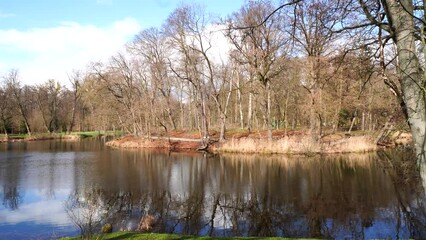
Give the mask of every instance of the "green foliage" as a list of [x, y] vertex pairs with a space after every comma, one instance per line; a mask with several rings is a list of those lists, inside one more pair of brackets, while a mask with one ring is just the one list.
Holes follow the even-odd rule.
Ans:
[[27, 134], [10, 134], [8, 135], [9, 139], [23, 139], [29, 135]]
[[[31, 136], [27, 134], [9, 134], [8, 137], [10, 139], [23, 139], [30, 138], [34, 140], [43, 139], [58, 139], [66, 135], [76, 135], [81, 137], [82, 138], [90, 137], [107, 136], [112, 136], [121, 135], [124, 133], [120, 131], [91, 131], [89, 132], [73, 132], [69, 134], [65, 132], [55, 133], [33, 133]], [[0, 137], [5, 137], [5, 135], [0, 133]]]
[[[271, 240], [276, 239], [285, 239], [287, 238], [269, 237], [219, 237], [197, 236], [191, 236], [183, 235], [169, 234], [147, 233], [123, 232], [117, 232], [113, 233], [93, 236], [92, 239], [132, 239], [163, 240], [204, 240], [217, 239], [221, 240], [242, 239], [240, 240], [247, 239], [267, 239]], [[71, 238], [61, 238], [64, 240], [76, 240], [81, 238], [79, 237], [75, 237]]]
[[113, 229], [112, 225], [110, 223], [106, 223], [106, 224], [102, 226], [101, 231], [103, 233], [111, 233]]
[[345, 128], [349, 127], [349, 126], [352, 116], [351, 112], [347, 109], [343, 108], [339, 113], [339, 127], [341, 127]]
[[120, 135], [124, 133], [121, 131], [88, 131], [86, 132], [74, 132], [69, 135], [78, 135], [83, 138], [90, 137], [107, 136], [111, 136]]

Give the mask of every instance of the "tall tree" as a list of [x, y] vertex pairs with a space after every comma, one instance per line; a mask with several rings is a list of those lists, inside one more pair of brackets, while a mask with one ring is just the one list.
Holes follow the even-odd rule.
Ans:
[[322, 89], [331, 76], [329, 69], [329, 59], [338, 46], [336, 40], [339, 36], [334, 30], [347, 13], [345, 7], [346, 1], [342, 0], [323, 1], [323, 0], [307, 0], [294, 4], [290, 12], [290, 16], [293, 22], [292, 36], [299, 53], [302, 53], [305, 59], [306, 65], [303, 71], [305, 76], [301, 83], [302, 87], [309, 93], [310, 108], [309, 113], [309, 126], [310, 132], [314, 141], [318, 140], [321, 134], [321, 128], [323, 124], [323, 118], [321, 109], [322, 93]]
[[104, 66], [101, 64], [97, 64], [93, 66], [95, 74], [107, 89], [111, 95], [125, 110], [124, 114], [127, 116], [131, 123], [131, 132], [135, 135], [140, 136], [144, 135], [144, 130], [142, 124], [142, 119], [141, 112], [144, 110], [140, 104], [142, 99], [142, 92], [140, 86], [140, 82], [138, 78], [136, 63], [121, 53], [119, 53], [112, 57], [108, 66]]
[[[271, 82], [279, 76], [283, 69], [281, 64], [277, 64], [279, 59], [284, 57], [286, 53], [286, 48], [289, 38], [285, 36], [284, 31], [285, 26], [280, 15], [269, 15], [274, 9], [273, 5], [269, 2], [257, 2], [251, 1], [245, 6], [244, 6], [228, 20], [228, 29], [227, 36], [235, 48], [233, 56], [239, 63], [248, 67], [248, 71], [251, 79], [257, 81], [261, 84], [263, 92], [263, 113], [264, 119], [268, 132], [268, 140], [272, 140], [271, 94]], [[262, 22], [269, 16], [268, 21]]]
[[11, 114], [12, 106], [10, 99], [11, 99], [11, 94], [7, 90], [6, 86], [2, 86], [4, 84], [0, 85], [0, 118], [1, 130], [6, 136], [7, 138], [8, 132], [8, 127], [9, 127], [12, 116]]
[[[165, 35], [156, 28], [149, 28], [136, 35], [135, 39], [128, 47], [130, 51], [141, 57], [142, 63], [146, 65], [148, 77], [150, 78], [151, 92], [158, 91], [165, 102], [163, 105], [167, 116], [167, 121], [163, 120], [158, 116], [156, 116], [157, 119], [167, 132], [166, 122], [168, 121], [172, 129], [176, 129], [176, 125], [172, 110], [173, 106], [173, 98], [172, 91], [174, 87], [173, 79], [169, 71], [167, 63], [168, 63], [167, 56], [170, 52], [167, 44]], [[156, 104], [160, 104], [159, 99]], [[155, 96], [151, 94], [151, 96]]]
[[72, 86], [72, 108], [71, 119], [68, 127], [67, 132], [70, 133], [73, 131], [75, 125], [76, 119], [76, 115], [82, 96], [82, 86], [84, 78], [82, 71], [74, 70], [68, 78]]
[[[208, 99], [206, 78], [213, 78], [212, 65], [206, 56], [206, 52], [211, 46], [207, 45], [202, 35], [207, 23], [206, 17], [200, 8], [186, 5], [177, 9], [169, 16], [166, 23], [165, 30], [170, 40], [170, 44], [175, 48], [177, 55], [177, 61], [170, 60], [170, 67], [172, 71], [180, 80], [185, 81], [192, 85], [195, 92], [195, 98], [199, 115], [201, 119], [201, 124], [199, 127], [201, 141], [204, 146], [207, 146], [209, 141], [209, 128], [207, 103]], [[208, 69], [205, 71], [204, 67]]]
[[[386, 32], [388, 36], [377, 35], [385, 41], [392, 40], [396, 47], [396, 54], [397, 60], [396, 69], [398, 76], [398, 82], [400, 86], [400, 95], [402, 99], [402, 104], [403, 110], [406, 114], [413, 138], [415, 148], [418, 155], [418, 163], [425, 162], [426, 154], [426, 93], [425, 89], [426, 85], [425, 67], [424, 62], [420, 60], [425, 58], [426, 54], [424, 29], [426, 24], [426, 5], [424, 1], [401, 0], [402, 1], [392, 0], [376, 1], [362, 0], [357, 1], [360, 10], [365, 18], [347, 29], [355, 29], [370, 25], [375, 26], [379, 28], [379, 33], [382, 31]], [[393, 90], [399, 90], [395, 86]], [[385, 43], [379, 42], [383, 45]]]
[[10, 89], [13, 99], [18, 109], [20, 116], [21, 116], [28, 134], [31, 135], [31, 129], [29, 121], [29, 110], [27, 107], [27, 103], [28, 99], [26, 99], [23, 89], [23, 88], [19, 79], [19, 73], [17, 69], [12, 69], [4, 77], [4, 79], [6, 83], [8, 89]]
[[50, 133], [60, 130], [59, 121], [59, 111], [60, 101], [61, 87], [58, 81], [51, 79], [44, 84], [37, 86], [37, 101], [39, 109], [41, 113], [46, 130]]

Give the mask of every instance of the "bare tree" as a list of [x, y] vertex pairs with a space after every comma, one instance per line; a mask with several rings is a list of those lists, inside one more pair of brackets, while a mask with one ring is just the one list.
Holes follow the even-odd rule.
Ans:
[[[167, 20], [167, 27], [165, 27], [165, 31], [170, 40], [170, 44], [175, 48], [177, 61], [173, 61], [171, 57], [169, 61], [169, 66], [174, 74], [181, 80], [190, 83], [196, 92], [195, 98], [199, 114], [201, 117], [201, 124], [199, 127], [201, 141], [204, 147], [208, 146], [209, 138], [209, 125], [207, 113], [207, 101], [208, 99], [206, 78], [211, 81], [213, 77], [213, 67], [207, 55], [206, 51], [211, 48], [210, 44], [205, 42], [202, 35], [207, 23], [206, 16], [202, 13], [195, 11], [198, 9], [188, 6], [183, 6], [174, 11]], [[207, 70], [204, 69], [206, 66]]]
[[23, 88], [21, 87], [21, 83], [19, 79], [19, 74], [17, 69], [13, 69], [9, 71], [9, 72], [4, 78], [5, 81], [8, 89], [10, 89], [14, 101], [18, 108], [20, 116], [21, 116], [23, 121], [24, 121], [25, 127], [28, 134], [31, 135], [31, 129], [29, 121], [29, 111], [26, 106], [26, 101], [29, 99], [25, 99], [25, 97], [23, 93]]
[[[425, 42], [424, 27], [426, 22], [425, 7], [424, 1], [402, 0], [404, 1], [388, 0], [380, 1], [360, 0], [352, 2], [362, 14], [361, 18], [351, 25], [346, 26], [342, 29], [346, 30], [363, 29], [369, 26], [374, 26], [378, 28], [376, 38], [381, 48], [390, 40], [395, 44], [397, 62], [395, 66], [398, 76], [398, 82], [392, 82], [384, 76], [384, 79], [394, 92], [400, 96], [402, 110], [406, 115], [412, 133], [416, 151], [419, 156], [418, 161], [420, 164], [426, 157], [426, 96], [424, 89], [426, 85], [424, 66], [424, 59], [426, 55], [425, 48]], [[381, 64], [383, 69], [385, 66], [382, 55]], [[385, 53], [381, 50], [381, 54]]]
[[142, 128], [140, 112], [142, 110], [138, 104], [140, 103], [142, 93], [136, 78], [136, 68], [132, 65], [134, 65], [131, 60], [126, 58], [123, 54], [119, 53], [111, 58], [110, 65], [106, 68], [101, 64], [97, 64], [92, 67], [99, 80], [103, 82], [113, 98], [126, 110], [132, 125], [132, 133], [139, 136], [143, 135], [143, 128]]
[[74, 70], [68, 77], [70, 82], [72, 86], [72, 108], [71, 119], [68, 127], [67, 132], [70, 133], [73, 131], [75, 125], [76, 119], [76, 114], [78, 107], [79, 104], [81, 100], [82, 94], [82, 89], [81, 89], [84, 78], [82, 72], [77, 70]]
[[[142, 63], [147, 65], [151, 88], [151, 91], [158, 91], [166, 104], [162, 104], [164, 108], [170, 125], [172, 129], [176, 129], [176, 125], [172, 110], [174, 101], [172, 93], [174, 86], [173, 80], [169, 71], [167, 62], [167, 55], [171, 52], [168, 48], [164, 34], [154, 27], [143, 31], [136, 35], [135, 39], [128, 47], [131, 52], [133, 52], [142, 57]], [[160, 121], [160, 123], [167, 131], [167, 127], [159, 117], [155, 117]], [[157, 98], [157, 104], [161, 103]]]
[[58, 114], [59, 110], [60, 100], [61, 87], [59, 83], [52, 79], [50, 79], [44, 84], [37, 86], [37, 103], [43, 119], [44, 124], [46, 129], [49, 133], [58, 131], [60, 127], [59, 124], [59, 118]]
[[[272, 12], [274, 8], [270, 2], [249, 2], [247, 6], [244, 6], [228, 20], [228, 30], [227, 35], [232, 44], [236, 47], [233, 56], [240, 64], [247, 65], [251, 79], [260, 82], [264, 91], [263, 108], [264, 121], [268, 130], [268, 140], [272, 140], [271, 96], [271, 82], [279, 76], [283, 70], [282, 65], [277, 64], [278, 60], [286, 55], [286, 48], [289, 38], [285, 36], [283, 21], [280, 15], [274, 15], [269, 17], [268, 21], [264, 22], [260, 25], [256, 25], [263, 21]], [[256, 26], [254, 27], [244, 27], [246, 26]]]
[[334, 31], [343, 18], [348, 14], [345, 8], [346, 1], [342, 0], [324, 1], [308, 0], [294, 4], [289, 14], [293, 22], [292, 36], [298, 51], [303, 54], [307, 65], [304, 69], [304, 76], [301, 82], [302, 87], [309, 93], [310, 100], [309, 121], [309, 126], [310, 132], [314, 141], [318, 140], [321, 134], [321, 130], [323, 123], [323, 118], [321, 108], [322, 103], [321, 94], [323, 88], [327, 82], [335, 75], [332, 69], [330, 73], [329, 61], [332, 54], [336, 52], [338, 45], [337, 41], [339, 34]]
[[2, 129], [1, 129], [6, 136], [7, 138], [8, 134], [8, 130], [7, 129], [10, 124], [11, 119], [12, 117], [11, 115], [12, 105], [10, 100], [11, 98], [10, 92], [7, 91], [6, 86], [0, 86], [0, 119], [2, 127]]

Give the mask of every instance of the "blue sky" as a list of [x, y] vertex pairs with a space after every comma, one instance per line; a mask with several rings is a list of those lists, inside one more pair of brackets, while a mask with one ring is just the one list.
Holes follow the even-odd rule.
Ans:
[[95, 61], [104, 61], [121, 49], [123, 45], [142, 29], [161, 26], [172, 11], [183, 3], [196, 4], [204, 6], [208, 12], [217, 17], [224, 17], [239, 9], [246, 0], [189, 0], [185, 1], [177, 0], [0, 0], [0, 77], [12, 68], [19, 69], [21, 80], [27, 84], [38, 84], [50, 79], [55, 79], [67, 84], [67, 75], [74, 69], [84, 69], [88, 63]]

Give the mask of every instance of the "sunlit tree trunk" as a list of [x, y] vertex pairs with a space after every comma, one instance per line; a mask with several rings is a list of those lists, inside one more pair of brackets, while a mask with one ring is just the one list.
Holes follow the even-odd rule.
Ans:
[[395, 1], [397, 0], [388, 0], [389, 14], [392, 21], [395, 33], [395, 40], [397, 48], [398, 64], [398, 71], [400, 78], [404, 101], [407, 109], [408, 120], [413, 138], [415, 148], [418, 155], [419, 163], [424, 162], [425, 158], [426, 134], [425, 136], [426, 124], [425, 85], [425, 81], [421, 73], [419, 59], [416, 54], [416, 49], [415, 38], [413, 30], [415, 29], [413, 18], [413, 4], [411, 0]]

